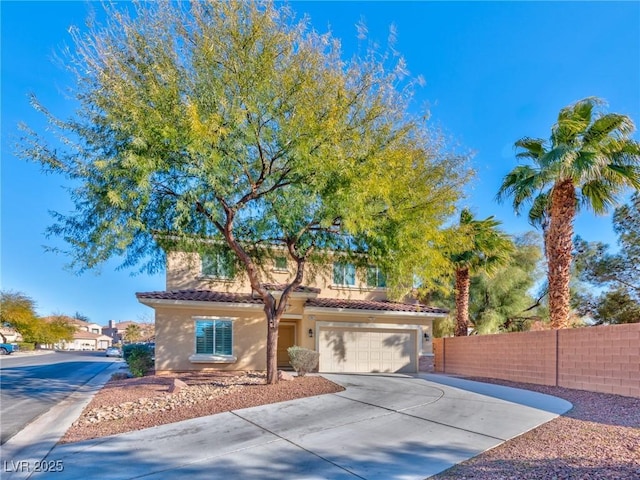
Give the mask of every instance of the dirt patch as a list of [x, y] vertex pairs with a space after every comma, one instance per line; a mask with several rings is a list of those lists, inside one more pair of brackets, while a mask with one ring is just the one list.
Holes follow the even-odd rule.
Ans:
[[[233, 410], [317, 395], [342, 391], [344, 388], [320, 376], [295, 377], [290, 381], [281, 381], [274, 385], [267, 385], [265, 375], [257, 372], [231, 373], [218, 372], [210, 374], [192, 373], [167, 376], [151, 376], [110, 381], [97, 393], [81, 415], [61, 439], [60, 443], [69, 443], [122, 433]], [[182, 381], [187, 385], [182, 387], [175, 379]]]

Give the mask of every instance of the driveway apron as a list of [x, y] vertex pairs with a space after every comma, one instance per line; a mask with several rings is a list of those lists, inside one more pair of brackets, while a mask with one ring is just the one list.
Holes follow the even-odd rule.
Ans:
[[348, 375], [326, 374], [327, 378], [344, 386], [346, 390], [342, 392], [234, 411], [95, 440], [56, 446], [45, 459], [64, 466], [64, 472], [34, 473], [30, 478], [75, 479], [98, 478], [119, 480], [139, 478], [158, 479], [176, 476], [192, 479], [424, 479], [550, 420], [572, 407], [568, 402], [547, 395], [432, 375], [409, 376], [397, 375]]

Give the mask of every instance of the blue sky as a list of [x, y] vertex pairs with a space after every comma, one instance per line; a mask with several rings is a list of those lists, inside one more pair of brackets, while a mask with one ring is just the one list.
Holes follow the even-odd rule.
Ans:
[[[309, 13], [314, 29], [323, 32], [329, 29], [341, 40], [346, 53], [354, 52], [358, 46], [355, 24], [364, 19], [370, 39], [385, 45], [391, 23], [397, 31], [395, 48], [405, 56], [411, 75], [423, 75], [427, 84], [417, 92], [416, 105], [429, 104], [433, 122], [442, 127], [461, 148], [475, 152], [473, 163], [478, 175], [469, 186], [465, 202], [480, 218], [495, 214], [508, 232], [516, 234], [530, 229], [525, 219], [515, 217], [509, 205], [499, 205], [493, 200], [504, 175], [516, 165], [512, 143], [523, 136], [547, 137], [560, 108], [587, 96], [600, 96], [609, 103], [609, 111], [627, 114], [640, 124], [640, 2], [418, 2], [292, 2], [292, 7], [298, 14]], [[77, 275], [65, 269], [68, 258], [44, 251], [43, 245], [64, 246], [58, 238], [46, 239], [43, 232], [51, 222], [48, 210], [68, 212], [71, 206], [62, 177], [41, 174], [39, 167], [14, 158], [13, 151], [19, 133], [16, 126], [22, 121], [42, 132], [44, 121], [29, 105], [27, 93], [35, 93], [46, 106], [58, 115], [69, 116], [73, 105], [64, 93], [72, 80], [50, 60], [56, 51], [70, 42], [69, 25], [82, 26], [90, 4], [83, 2], [9, 2], [1, 1], [2, 58], [1, 91], [2, 144], [1, 199], [1, 289], [25, 292], [37, 302], [39, 314], [80, 312], [101, 325], [111, 320], [150, 320], [153, 312], [136, 301], [134, 292], [164, 289], [164, 276], [132, 276], [130, 271], [116, 271], [117, 261], [103, 265], [100, 272]], [[616, 244], [609, 217], [597, 217], [583, 212], [576, 222], [576, 232], [587, 239]]]

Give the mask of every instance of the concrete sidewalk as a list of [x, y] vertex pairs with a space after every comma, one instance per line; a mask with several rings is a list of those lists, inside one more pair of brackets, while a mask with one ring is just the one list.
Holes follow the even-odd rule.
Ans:
[[427, 376], [373, 375], [332, 375], [326, 377], [347, 387], [344, 392], [240, 410], [95, 440], [56, 446], [45, 459], [63, 468], [62, 472], [35, 473], [29, 478], [76, 479], [96, 478], [120, 480], [137, 478], [158, 479], [176, 476], [192, 479], [252, 479], [424, 479], [550, 420], [571, 408], [571, 403], [547, 395], [474, 382], [454, 385], [458, 380]]
[[20, 480], [29, 478], [35, 469], [42, 467], [43, 461], [59, 441], [71, 425], [80, 415], [84, 408], [115, 372], [121, 369], [123, 363], [106, 364], [104, 369], [98, 373], [69, 396], [33, 421], [6, 442], [0, 446], [0, 479], [5, 480]]

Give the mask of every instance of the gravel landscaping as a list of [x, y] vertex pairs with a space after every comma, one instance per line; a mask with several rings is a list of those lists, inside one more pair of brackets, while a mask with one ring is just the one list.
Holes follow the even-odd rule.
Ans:
[[341, 391], [345, 389], [319, 376], [294, 377], [290, 381], [282, 380], [275, 385], [266, 385], [266, 376], [262, 373], [247, 372], [242, 374], [221, 372], [213, 374], [178, 374], [174, 376], [150, 376], [109, 381], [94, 397], [78, 419], [61, 439], [60, 443], [74, 442], [142, 429], [222, 412], [311, 396]]
[[[579, 480], [640, 479], [640, 398], [630, 397], [487, 379], [471, 379], [532, 390], [566, 399], [574, 405], [573, 409], [558, 418], [431, 478], [438, 480]], [[109, 381], [95, 396], [80, 417], [66, 433], [60, 443], [68, 443], [146, 428], [231, 410], [339, 391], [344, 389], [320, 376], [297, 377], [289, 381], [281, 381], [276, 385], [265, 385], [265, 374], [249, 372], [241, 374], [222, 373], [210, 374], [184, 374], [173, 376], [152, 376]]]
[[560, 397], [572, 403], [575, 407], [564, 415], [431, 478], [438, 480], [604, 480], [614, 479], [625, 480], [640, 479], [640, 398], [598, 393], [555, 387], [551, 387], [487, 379], [476, 380], [531, 390]]

